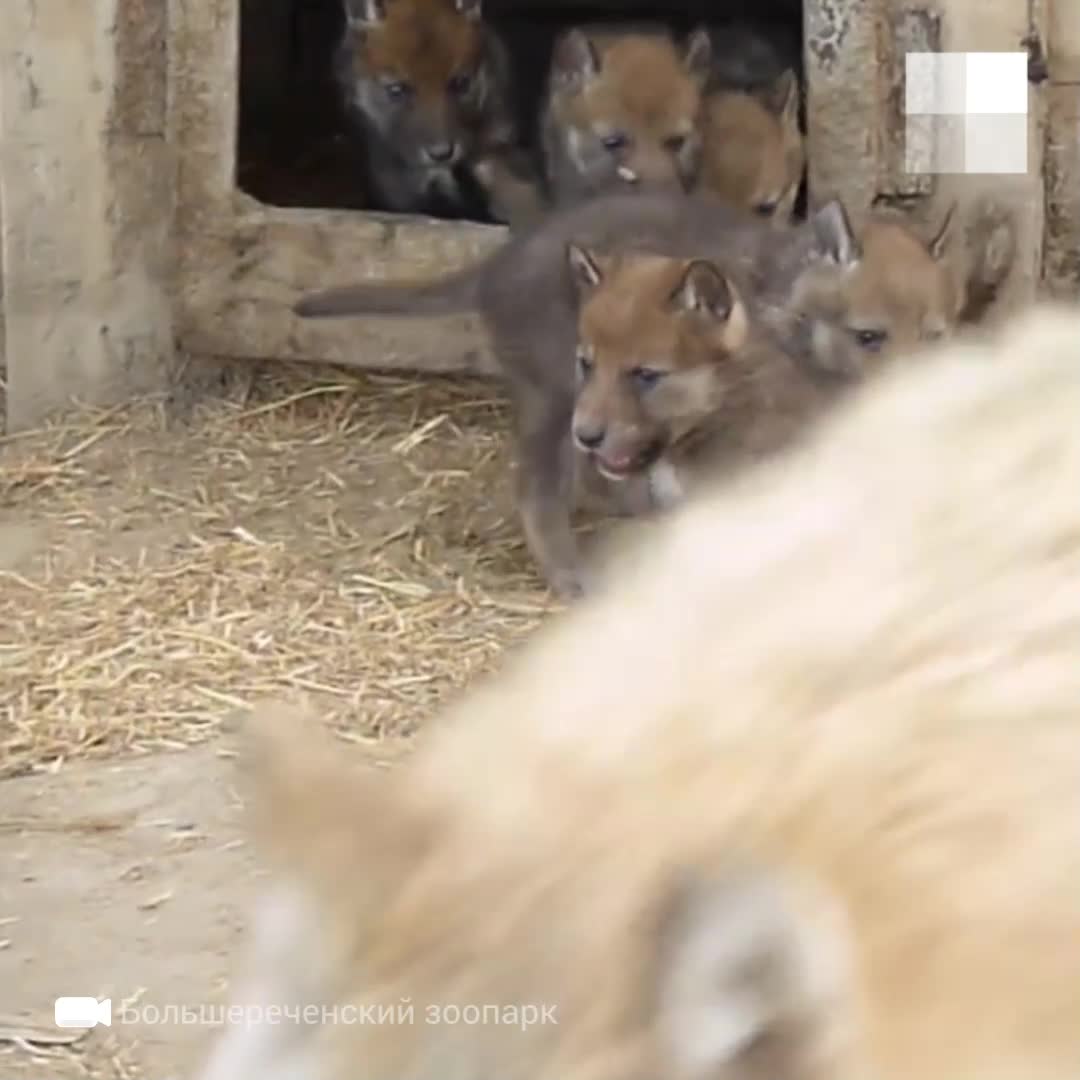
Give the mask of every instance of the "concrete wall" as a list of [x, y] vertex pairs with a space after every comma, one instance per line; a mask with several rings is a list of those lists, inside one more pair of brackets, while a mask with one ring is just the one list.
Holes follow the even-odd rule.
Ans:
[[1046, 182], [1047, 192], [1047, 229], [1044, 270], [1049, 290], [1058, 295], [1074, 298], [1080, 297], [1080, 2], [1076, 0], [1055, 0], [1051, 7], [1048, 51], [1049, 89], [1049, 121]]
[[[3, 200], [3, 184], [0, 178], [0, 379], [6, 379], [6, 328], [4, 294], [4, 259], [3, 255], [4, 247], [3, 233], [4, 225]], [[0, 117], [2, 117], [3, 85], [0, 81]], [[4, 408], [5, 397], [0, 396], [0, 411]], [[0, 414], [0, 427], [6, 418], [1, 412]]]
[[4, 208], [2, 242], [9, 428], [31, 426], [73, 398], [103, 404], [164, 385], [172, 361], [171, 258], [174, 179], [173, 157], [165, 137], [168, 3], [164, 0], [4, 0], [0, 5], [0, 200]]

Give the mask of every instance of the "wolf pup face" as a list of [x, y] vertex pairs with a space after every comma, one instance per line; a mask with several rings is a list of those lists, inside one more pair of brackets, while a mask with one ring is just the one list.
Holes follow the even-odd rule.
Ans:
[[700, 167], [703, 90], [708, 71], [711, 41], [703, 30], [695, 31], [681, 47], [664, 34], [626, 33], [601, 41], [581, 29], [572, 29], [556, 43], [550, 76], [549, 99], [545, 119], [545, 149], [556, 201], [566, 195], [587, 195], [628, 186], [647, 185], [686, 190], [694, 184]]
[[782, 74], [768, 93], [755, 94], [734, 90], [719, 91], [711, 94], [706, 104], [707, 115], [700, 187], [714, 192], [733, 204], [782, 226], [790, 222], [805, 168], [804, 140], [798, 122], [799, 85], [793, 70]]
[[841, 376], [861, 378], [916, 347], [944, 339], [955, 330], [964, 296], [948, 261], [956, 207], [950, 207], [934, 235], [927, 241], [908, 223], [882, 214], [871, 214], [857, 231], [838, 209], [829, 244], [829, 257], [804, 277], [797, 288], [793, 307], [806, 322], [812, 363], [820, 370]]
[[337, 58], [338, 77], [350, 105], [361, 116], [376, 147], [374, 172], [391, 160], [398, 171], [408, 172], [404, 193], [393, 190], [403, 184], [401, 176], [375, 177], [381, 193], [394, 209], [407, 208], [410, 201], [434, 189], [454, 189], [454, 170], [470, 161], [480, 143], [508, 141], [509, 131], [492, 131], [492, 127], [505, 126], [505, 89], [496, 40], [481, 19], [480, 0], [348, 0], [346, 33]]
[[570, 266], [582, 298], [578, 328], [577, 389], [571, 432], [578, 449], [592, 457], [602, 475], [616, 481], [649, 468], [674, 444], [717, 410], [731, 375], [732, 356], [750, 340], [748, 307], [731, 279], [714, 263], [705, 259], [676, 259], [646, 254], [629, 254], [606, 259], [572, 243], [567, 249]]

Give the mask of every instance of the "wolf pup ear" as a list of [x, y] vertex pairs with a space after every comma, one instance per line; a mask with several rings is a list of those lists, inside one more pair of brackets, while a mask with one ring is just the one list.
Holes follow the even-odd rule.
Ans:
[[561, 36], [554, 48], [551, 65], [551, 77], [555, 84], [561, 86], [579, 86], [589, 82], [598, 76], [601, 66], [600, 57], [594, 45], [585, 32], [577, 28], [573, 28]]
[[382, 23], [386, 17], [386, 0], [346, 0], [346, 16], [349, 27], [353, 29], [362, 29]]
[[580, 292], [590, 291], [596, 288], [603, 280], [603, 273], [597, 257], [586, 249], [574, 243], [569, 243], [566, 250], [567, 261], [571, 269], [575, 282]]
[[948, 252], [952, 244], [956, 231], [954, 227], [957, 215], [957, 203], [954, 199], [950, 204], [946, 211], [936, 232], [927, 243], [928, 252], [935, 261], [940, 261]]
[[456, 10], [467, 18], [474, 21], [479, 21], [482, 17], [482, 0], [455, 0]]
[[798, 77], [792, 69], [788, 68], [779, 75], [774, 85], [772, 95], [775, 109], [785, 130], [790, 132], [798, 130], [799, 94], [800, 87]]
[[707, 27], [697, 26], [686, 39], [683, 56], [684, 67], [690, 74], [703, 80], [707, 78], [711, 71], [713, 56], [712, 40]]
[[747, 864], [710, 877], [691, 875], [673, 886], [663, 905], [656, 942], [652, 993], [665, 1062], [677, 1076], [698, 1080], [731, 1074], [800, 1075], [824, 1028], [824, 1018], [838, 1006], [846, 984], [845, 942], [839, 928], [813, 918], [796, 903], [793, 893], [767, 868]]
[[732, 282], [720, 268], [708, 260], [697, 259], [687, 262], [680, 282], [670, 294], [669, 301], [674, 310], [685, 315], [693, 315], [713, 346], [726, 355], [732, 354], [747, 345], [751, 332], [750, 319], [745, 303]]
[[681, 279], [670, 295], [670, 301], [677, 310], [705, 314], [719, 321], [726, 321], [731, 314], [735, 301], [734, 293], [727, 278], [715, 264], [703, 259], [696, 259], [688, 262]]
[[811, 217], [811, 223], [818, 245], [819, 251], [824, 258], [842, 268], [852, 268], [860, 261], [862, 253], [848, 214], [841, 201], [835, 198], [822, 205]]

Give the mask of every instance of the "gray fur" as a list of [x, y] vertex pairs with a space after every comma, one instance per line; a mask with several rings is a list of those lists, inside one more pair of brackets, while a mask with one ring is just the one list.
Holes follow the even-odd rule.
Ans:
[[783, 232], [741, 213], [705, 192], [688, 196], [654, 191], [615, 193], [560, 210], [471, 267], [434, 282], [418, 284], [364, 284], [306, 295], [293, 309], [303, 317], [359, 315], [433, 315], [478, 310], [488, 327], [513, 405], [520, 466], [519, 505], [527, 540], [548, 582], [558, 593], [578, 594], [584, 586], [570, 523], [574, 466], [571, 425], [575, 396], [574, 360], [579, 299], [567, 258], [571, 241], [596, 251], [644, 250], [674, 257], [709, 259], [731, 267], [750, 286], [750, 313], [776, 345], [795, 360], [801, 360], [809, 347], [811, 331], [788, 311], [787, 304], [803, 271], [826, 260], [838, 243], [831, 231], [847, 221], [829, 204], [806, 224]]
[[[348, 0], [345, 32], [333, 59], [334, 73], [349, 112], [363, 137], [367, 162], [366, 191], [380, 209], [401, 213], [452, 213], [483, 218], [486, 209], [483, 188], [475, 178], [474, 167], [482, 157], [498, 155], [518, 141], [512, 113], [512, 82], [508, 54], [504, 43], [489, 25], [480, 26], [484, 46], [465, 93], [454, 93], [447, 87], [434, 101], [412, 93], [394, 99], [385, 83], [363, 65], [361, 44], [365, 35], [377, 33], [393, 0]], [[456, 4], [459, 13], [469, 20], [479, 20], [479, 3]], [[439, 146], [455, 148], [452, 160], [432, 160], [428, 152]]]

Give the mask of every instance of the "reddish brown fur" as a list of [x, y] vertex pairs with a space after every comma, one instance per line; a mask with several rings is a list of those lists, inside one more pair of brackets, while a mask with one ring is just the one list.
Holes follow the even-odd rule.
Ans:
[[380, 78], [408, 79], [415, 88], [420, 107], [437, 111], [441, 109], [449, 79], [455, 74], [471, 69], [479, 59], [482, 47], [482, 34], [479, 24], [461, 15], [445, 0], [389, 0], [384, 21], [361, 33], [351, 32], [350, 39], [354, 73], [359, 77], [368, 75]]
[[819, 367], [849, 376], [874, 370], [893, 356], [915, 346], [950, 336], [958, 325], [963, 295], [951, 257], [954, 211], [948, 211], [935, 236], [928, 239], [904, 219], [884, 211], [870, 214], [857, 232], [857, 243], [839, 255], [837, 265], [823, 266], [805, 277], [794, 307], [813, 322], [811, 352]]
[[788, 72], [780, 79], [781, 99], [778, 110], [770, 109], [759, 95], [733, 90], [718, 91], [708, 96], [700, 185], [728, 199], [735, 205], [770, 219], [781, 227], [790, 221], [805, 166], [804, 140], [798, 125], [798, 85], [792, 72]]
[[686, 69], [682, 58], [671, 41], [665, 38], [628, 35], [614, 40], [603, 49], [603, 75], [587, 88], [580, 99], [568, 105], [569, 115], [585, 123], [600, 123], [611, 128], [632, 130], [642, 139], [658, 145], [671, 136], [688, 136], [692, 134], [701, 99], [701, 84]]
[[[573, 426], [578, 445], [609, 479], [625, 479], [643, 474], [652, 494], [644, 496], [636, 488], [625, 495], [632, 508], [677, 503], [684, 492], [721, 466], [780, 449], [832, 400], [833, 392], [811, 381], [803, 367], [774, 347], [743, 298], [746, 287], [714, 262], [639, 253], [608, 257], [585, 253], [591, 273], [578, 279], [583, 295], [578, 321], [578, 364], [587, 364], [587, 374], [579, 374]], [[644, 369], [660, 376], [654, 385], [642, 385], [636, 374]], [[600, 445], [589, 446], [584, 433], [605, 433]]]
[[[665, 33], [577, 29], [568, 33], [557, 46], [542, 123], [547, 175], [551, 200], [561, 204], [621, 186], [637, 184], [686, 189], [695, 184], [700, 164], [703, 92], [708, 70], [708, 37], [700, 30], [681, 46]], [[620, 136], [623, 146], [605, 147], [602, 140], [609, 136]]]
[[608, 259], [580, 251], [574, 254], [583, 301], [579, 314], [578, 351], [579, 374], [572, 429], [579, 447], [592, 455], [602, 472], [615, 478], [635, 474], [654, 464], [674, 445], [691, 435], [706, 418], [715, 414], [738, 369], [735, 355], [750, 348], [753, 336], [748, 308], [735, 281], [713, 262], [630, 253]]
[[349, 21], [336, 64], [347, 98], [366, 125], [373, 188], [387, 209], [422, 211], [435, 199], [459, 203], [467, 197], [461, 192], [453, 169], [472, 166], [483, 155], [503, 152], [516, 139], [510, 111], [510, 81], [504, 46], [480, 17], [478, 0], [349, 0]]
[[681, 284], [692, 261], [648, 254], [639, 254], [608, 260], [597, 257], [597, 262], [604, 270], [604, 288], [594, 293], [582, 307], [579, 323], [582, 338], [595, 353], [597, 367], [623, 371], [634, 364], [634, 354], [660, 367], [674, 371], [691, 369], [744, 346], [750, 333], [744, 323], [727, 334], [728, 320], [716, 325], [686, 322], [672, 315], [669, 300]]

